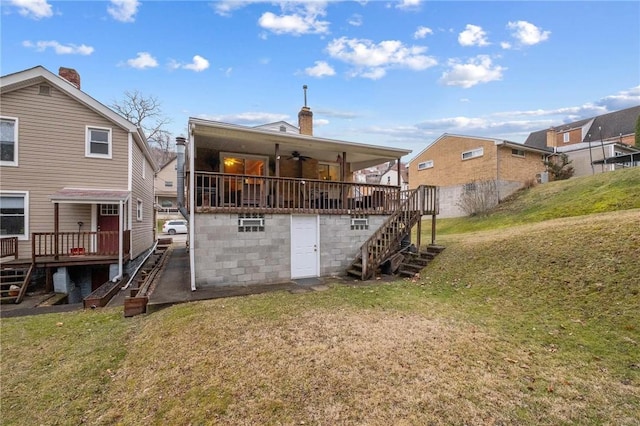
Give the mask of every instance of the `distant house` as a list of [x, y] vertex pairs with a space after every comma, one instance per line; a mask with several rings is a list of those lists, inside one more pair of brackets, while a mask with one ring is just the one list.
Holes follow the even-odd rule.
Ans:
[[167, 219], [179, 216], [177, 200], [177, 184], [176, 180], [177, 162], [177, 158], [174, 158], [164, 165], [156, 174], [154, 180], [155, 202], [158, 219]]
[[[525, 141], [525, 146], [548, 150], [554, 153], [566, 153], [575, 171], [574, 176], [581, 176], [615, 170], [615, 169], [640, 165], [640, 160], [632, 161], [629, 154], [637, 153], [632, 159], [640, 158], [640, 150], [634, 147], [635, 139], [635, 128], [640, 112], [640, 105], [618, 111], [549, 128], [531, 133]], [[615, 161], [616, 157], [625, 158], [626, 155], [629, 160], [619, 162]]]
[[300, 132], [299, 128], [285, 121], [279, 121], [260, 125], [252, 127], [255, 129], [268, 130], [282, 132], [286, 133], [286, 132], [294, 134], [299, 134]]
[[[0, 77], [0, 117], [2, 129], [0, 203], [3, 269], [17, 269], [23, 266], [30, 271], [29, 276], [39, 271], [46, 277], [46, 288], [68, 294], [70, 302], [76, 302], [108, 280], [122, 278], [130, 261], [146, 253], [154, 244], [154, 210], [153, 181], [156, 166], [143, 133], [135, 125], [83, 92], [80, 87], [80, 76], [72, 69], [60, 68], [59, 76], [40, 66]], [[26, 289], [29, 277], [25, 275], [22, 290]], [[1, 296], [8, 297], [3, 287]]]
[[[411, 193], [402, 192], [400, 186], [354, 182], [352, 172], [390, 161], [399, 161], [410, 150], [322, 138], [313, 136], [312, 112], [306, 105], [299, 111], [299, 128], [283, 122], [255, 127], [250, 127], [190, 118], [188, 143], [178, 138], [178, 207], [189, 221], [189, 251], [192, 290], [209, 286], [256, 285], [350, 273], [362, 279], [370, 278], [383, 261], [400, 249], [402, 240], [410, 235], [412, 227], [418, 223], [423, 214], [437, 214], [436, 188], [421, 188]], [[183, 198], [181, 181], [185, 181]]]
[[382, 175], [380, 179], [380, 184], [393, 185], [400, 186], [402, 190], [409, 190], [409, 185], [408, 170], [406, 165], [402, 163], [400, 165], [400, 173], [398, 173], [398, 163], [396, 163], [387, 169]]
[[497, 203], [523, 186], [538, 179], [543, 179], [545, 168], [543, 161], [549, 153], [548, 149], [528, 146], [504, 140], [470, 136], [443, 134], [409, 162], [409, 188], [416, 188], [421, 185], [434, 185], [439, 187], [439, 213], [441, 217], [455, 217], [467, 215], [459, 205], [462, 194], [466, 191], [473, 190], [475, 181], [495, 181], [496, 191], [494, 203]]

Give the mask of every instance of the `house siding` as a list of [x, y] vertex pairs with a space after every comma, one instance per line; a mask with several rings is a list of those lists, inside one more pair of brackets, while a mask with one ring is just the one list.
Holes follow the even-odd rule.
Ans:
[[[411, 190], [421, 185], [450, 186], [464, 184], [474, 180], [496, 179], [496, 152], [494, 142], [485, 140], [466, 137], [448, 136], [435, 143], [417, 157], [410, 162], [409, 169], [409, 183]], [[483, 148], [483, 156], [465, 160], [461, 159], [462, 153], [481, 147]], [[434, 159], [434, 167], [419, 171], [417, 167], [419, 163]]]
[[[158, 173], [155, 179], [155, 192], [156, 196], [166, 199], [172, 199], [172, 204], [176, 206], [177, 188], [177, 161], [175, 158], [162, 168]], [[164, 184], [167, 182], [172, 182], [172, 186], [168, 187]]]
[[[456, 217], [465, 215], [458, 205], [465, 184], [475, 181], [495, 181], [498, 193], [497, 199], [503, 199], [517, 190], [526, 182], [535, 179], [536, 174], [545, 170], [540, 154], [528, 151], [524, 145], [525, 158], [513, 155], [511, 146], [496, 145], [496, 141], [466, 136], [445, 135], [413, 159], [409, 165], [409, 185], [412, 190], [420, 185], [434, 185], [439, 187], [439, 217]], [[462, 153], [473, 150], [483, 148], [483, 156], [462, 160]], [[433, 167], [418, 171], [418, 164], [433, 159]]]
[[536, 174], [546, 171], [543, 161], [542, 154], [525, 150], [524, 158], [512, 154], [512, 147], [506, 146], [498, 146], [499, 164], [499, 176], [501, 180], [521, 183], [531, 179], [535, 179]]
[[[155, 224], [154, 217], [154, 175], [153, 166], [146, 160], [142, 151], [137, 144], [132, 143], [133, 147], [132, 152], [132, 179], [131, 202], [132, 209], [131, 216], [132, 223], [131, 232], [132, 243], [131, 248], [131, 257], [135, 258], [147, 249], [153, 244]], [[139, 221], [136, 214], [137, 200], [141, 200], [143, 207], [143, 219]], [[143, 179], [143, 167], [146, 168]]]
[[[18, 139], [19, 137], [19, 167], [2, 167], [1, 190], [29, 191], [29, 232], [52, 232], [54, 227], [54, 205], [48, 197], [64, 187], [114, 189], [127, 189], [128, 178], [126, 173], [128, 157], [128, 133], [51, 85], [50, 96], [38, 95], [39, 83], [1, 95], [2, 115], [19, 118]], [[85, 139], [86, 125], [111, 128], [112, 144], [112, 159], [85, 158]], [[78, 231], [78, 221], [83, 221], [82, 231], [89, 231], [91, 222], [91, 206], [60, 204], [60, 231]], [[20, 241], [20, 253], [31, 253], [30, 241]]]
[[[192, 241], [196, 268], [195, 275], [196, 286], [215, 286], [265, 284], [284, 282], [291, 280], [291, 216], [283, 214], [265, 215], [265, 232], [238, 232], [238, 215], [230, 214], [196, 214], [194, 222], [194, 233], [199, 237]], [[320, 276], [342, 275], [355, 257], [360, 247], [389, 216], [370, 216], [369, 230], [350, 230], [350, 215], [321, 215], [319, 222], [319, 270]]]

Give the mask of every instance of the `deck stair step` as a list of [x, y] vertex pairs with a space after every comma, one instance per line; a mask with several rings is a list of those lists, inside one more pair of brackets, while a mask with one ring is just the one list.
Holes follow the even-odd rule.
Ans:
[[25, 295], [28, 286], [30, 282], [32, 273], [34, 268], [32, 264], [27, 267], [3, 267], [0, 271], [0, 303], [20, 303]]
[[413, 277], [420, 274], [421, 271], [440, 253], [444, 250], [444, 246], [435, 246], [431, 245], [427, 247], [426, 251], [422, 251], [418, 253], [407, 253], [404, 261], [400, 266], [398, 272], [399, 275], [409, 277]]

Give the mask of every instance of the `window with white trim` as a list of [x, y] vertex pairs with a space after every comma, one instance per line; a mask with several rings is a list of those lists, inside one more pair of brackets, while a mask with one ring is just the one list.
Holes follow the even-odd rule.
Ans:
[[117, 204], [101, 204], [100, 207], [100, 215], [103, 216], [118, 216], [119, 212], [119, 205]]
[[0, 195], [0, 236], [5, 237], [17, 237], [21, 240], [28, 240], [29, 233], [28, 228], [28, 211], [29, 203], [28, 192], [2, 192]]
[[515, 148], [511, 150], [512, 154], [512, 155], [516, 157], [520, 157], [524, 158], [525, 156], [525, 151], [521, 149], [515, 149]]
[[147, 165], [146, 160], [147, 159], [143, 158], [142, 165], [142, 179], [146, 179], [146, 171]]
[[238, 214], [238, 232], [265, 232], [265, 219], [264, 214], [260, 214], [256, 213], [254, 214], [251, 213], [247, 214]]
[[563, 142], [566, 143], [570, 142], [570, 132], [567, 132], [563, 133]]
[[143, 219], [143, 202], [141, 199], [137, 199], [136, 210], [136, 217], [137, 221], [142, 221]]
[[362, 215], [354, 214], [356, 215], [351, 215], [350, 222], [351, 222], [350, 229], [353, 230], [368, 230], [369, 228], [369, 219], [368, 215]]
[[0, 165], [5, 166], [18, 166], [18, 119], [11, 117], [0, 117]]
[[462, 153], [462, 160], [466, 160], [474, 158], [483, 156], [483, 149], [482, 147], [471, 150]]
[[112, 159], [112, 137], [110, 128], [91, 127], [87, 125], [86, 132], [86, 142], [85, 155], [88, 157], [105, 158]]
[[434, 167], [434, 160], [429, 160], [427, 161], [418, 163], [418, 170], [423, 170]]

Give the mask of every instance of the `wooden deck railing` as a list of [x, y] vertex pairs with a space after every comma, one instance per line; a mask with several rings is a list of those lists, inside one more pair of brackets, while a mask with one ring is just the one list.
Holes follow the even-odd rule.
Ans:
[[[32, 233], [32, 258], [35, 260], [40, 257], [79, 256], [113, 256], [118, 255], [119, 246], [118, 237], [118, 231], [101, 231], [97, 232], [62, 232]], [[123, 254], [130, 254], [130, 231], [127, 230], [123, 232]]]
[[12, 256], [16, 259], [18, 259], [18, 237], [4, 237], [0, 239], [0, 258]]
[[[310, 212], [336, 214], [347, 213], [372, 214], [389, 214], [399, 209], [406, 193], [396, 186], [346, 182], [247, 175], [239, 175], [204, 172], [195, 172], [195, 212], [252, 212], [256, 213], [277, 212], [287, 213]], [[425, 206], [437, 209], [437, 204], [434, 187], [434, 195], [424, 200]]]

